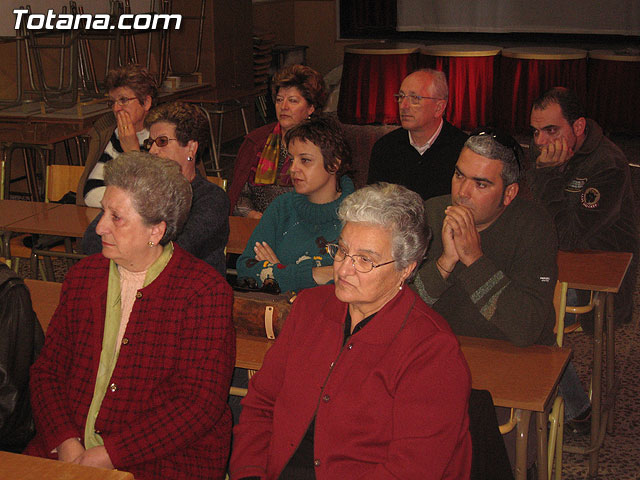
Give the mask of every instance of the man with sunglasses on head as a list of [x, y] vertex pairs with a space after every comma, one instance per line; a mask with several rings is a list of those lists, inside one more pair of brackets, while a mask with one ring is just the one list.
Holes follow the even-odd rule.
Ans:
[[[553, 329], [555, 321], [553, 297], [557, 274], [557, 238], [552, 221], [546, 211], [518, 195], [521, 176], [522, 149], [512, 137], [491, 128], [472, 133], [459, 156], [451, 182], [451, 194], [430, 199], [425, 202], [427, 221], [433, 232], [433, 238], [425, 260], [414, 281], [413, 287], [430, 306], [444, 317], [456, 335], [506, 340], [520, 347], [534, 344], [552, 345], [555, 340]], [[513, 466], [516, 437], [505, 440]], [[504, 412], [498, 411], [499, 418], [506, 420]], [[529, 457], [533, 461], [533, 448]]]
[[399, 107], [400, 118], [402, 127], [380, 138], [373, 146], [369, 167], [368, 180], [369, 184], [381, 181], [400, 184], [420, 194], [424, 200], [450, 192], [450, 181], [457, 158], [467, 137], [465, 133], [453, 126], [443, 118], [448, 99], [448, 88], [445, 74], [440, 71], [426, 69], [411, 73], [402, 82], [399, 93], [395, 94]]
[[[634, 253], [633, 261], [618, 293], [615, 297], [615, 321], [628, 324], [632, 319], [632, 297], [636, 279], [637, 257], [637, 222], [634, 210], [634, 199], [628, 162], [623, 152], [603, 134], [601, 127], [594, 121], [585, 117], [584, 109], [573, 91], [561, 87], [556, 87], [547, 92], [534, 102], [531, 114], [532, 139], [531, 160], [536, 164], [528, 173], [528, 183], [535, 199], [546, 207], [556, 223], [560, 250], [588, 249], [630, 252]], [[583, 305], [589, 302], [589, 292], [573, 291], [568, 294], [568, 304]], [[582, 315], [581, 320], [584, 326], [593, 328], [589, 322], [593, 318]]]
[[127, 64], [108, 71], [104, 86], [108, 93], [107, 105], [113, 110], [97, 120], [89, 134], [90, 138], [84, 172], [79, 182], [75, 203], [99, 208], [105, 188], [103, 172], [104, 164], [124, 152], [140, 151], [144, 142], [149, 136], [149, 132], [144, 126], [144, 119], [156, 100], [158, 92], [155, 79], [145, 68], [135, 64]]

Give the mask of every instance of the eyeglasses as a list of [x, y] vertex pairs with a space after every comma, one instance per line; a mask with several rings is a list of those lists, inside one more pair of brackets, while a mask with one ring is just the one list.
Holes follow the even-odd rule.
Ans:
[[443, 99], [434, 97], [427, 96], [423, 96], [412, 94], [396, 93], [398, 94], [393, 94], [399, 104], [407, 97], [409, 98], [412, 105], [419, 105], [421, 100], [424, 99], [439, 100]]
[[470, 136], [489, 136], [503, 146], [509, 149], [513, 152], [519, 171], [522, 172], [522, 166], [521, 161], [524, 154], [521, 145], [511, 136], [494, 128], [481, 128], [472, 132]]
[[393, 260], [379, 264], [375, 264], [365, 256], [359, 255], [351, 255], [347, 254], [344, 248], [336, 244], [327, 244], [326, 249], [330, 256], [337, 262], [342, 262], [348, 257], [349, 257], [355, 270], [361, 273], [369, 273], [375, 268], [390, 264], [396, 262]]
[[163, 136], [159, 136], [154, 139], [150, 137], [143, 141], [143, 146], [148, 150], [150, 150], [154, 143], [160, 148], [164, 147], [168, 145], [169, 141], [178, 140], [175, 138], [170, 138], [164, 134]]
[[121, 97], [115, 100], [111, 99], [107, 100], [106, 105], [110, 108], [114, 108], [112, 107], [116, 104], [123, 107], [127, 105], [130, 101], [137, 99], [137, 97]]

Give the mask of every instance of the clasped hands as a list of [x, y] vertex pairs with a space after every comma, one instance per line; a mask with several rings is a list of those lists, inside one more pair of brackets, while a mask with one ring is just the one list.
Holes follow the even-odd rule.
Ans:
[[562, 137], [556, 139], [552, 142], [546, 145], [538, 146], [540, 153], [536, 160], [536, 168], [555, 167], [563, 165], [572, 157], [574, 153], [572, 148], [568, 146], [566, 138]]
[[459, 260], [467, 267], [479, 259], [483, 255], [480, 236], [475, 224], [473, 213], [470, 209], [464, 206], [450, 206], [445, 209], [445, 218], [443, 223], [442, 232], [443, 253], [437, 261], [436, 264], [443, 278], [447, 278]]

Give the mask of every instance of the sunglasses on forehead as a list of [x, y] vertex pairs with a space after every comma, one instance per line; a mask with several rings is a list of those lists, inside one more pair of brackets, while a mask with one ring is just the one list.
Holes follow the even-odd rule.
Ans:
[[514, 154], [518, 166], [521, 172], [522, 170], [522, 158], [524, 153], [519, 143], [509, 134], [493, 128], [479, 128], [472, 132], [469, 136], [489, 136], [501, 145], [511, 150]]

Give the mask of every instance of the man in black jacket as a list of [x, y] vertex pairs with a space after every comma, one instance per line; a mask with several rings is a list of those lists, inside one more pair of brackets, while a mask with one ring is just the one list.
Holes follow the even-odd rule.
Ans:
[[426, 69], [413, 72], [403, 80], [399, 93], [395, 95], [398, 101], [402, 128], [393, 131], [379, 139], [373, 147], [370, 160], [368, 179], [369, 184], [380, 181], [400, 184], [420, 194], [425, 199], [450, 193], [451, 179], [458, 156], [467, 138], [466, 134], [452, 125], [443, 118], [448, 99], [448, 88], [445, 74], [439, 71]]
[[29, 390], [29, 370], [44, 342], [44, 334], [32, 307], [29, 292], [21, 278], [4, 264], [0, 262], [0, 450], [20, 453], [35, 433], [31, 412]]

